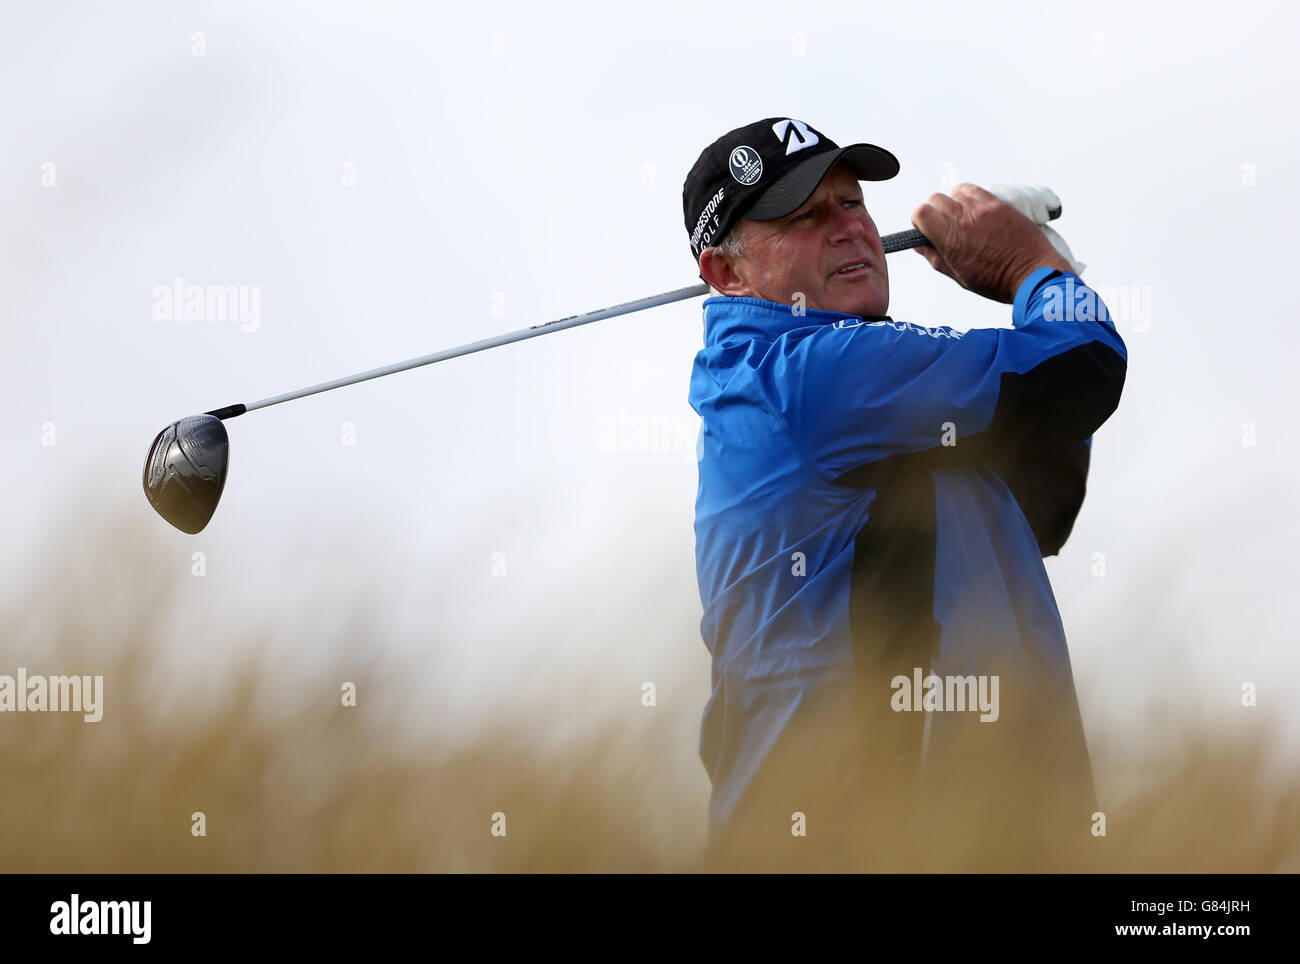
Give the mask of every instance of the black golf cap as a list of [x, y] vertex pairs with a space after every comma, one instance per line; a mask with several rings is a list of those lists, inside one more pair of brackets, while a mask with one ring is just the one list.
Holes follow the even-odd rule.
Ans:
[[705, 149], [688, 174], [683, 189], [684, 222], [690, 239], [693, 260], [697, 265], [701, 251], [722, 240], [739, 219], [772, 220], [792, 213], [807, 201], [831, 167], [841, 159], [854, 170], [859, 180], [885, 181], [898, 174], [901, 165], [891, 152], [871, 144], [860, 143], [841, 148], [822, 133], [796, 118], [770, 117], [730, 131]]

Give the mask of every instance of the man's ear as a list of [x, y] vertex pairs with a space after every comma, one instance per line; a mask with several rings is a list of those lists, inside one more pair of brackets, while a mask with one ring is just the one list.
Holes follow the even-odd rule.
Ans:
[[699, 261], [700, 274], [711, 287], [727, 296], [742, 296], [749, 293], [748, 287], [727, 256], [716, 247], [707, 248], [701, 253]]

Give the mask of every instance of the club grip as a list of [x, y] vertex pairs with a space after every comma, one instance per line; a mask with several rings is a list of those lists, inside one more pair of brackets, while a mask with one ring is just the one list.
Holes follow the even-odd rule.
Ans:
[[911, 248], [929, 245], [928, 239], [917, 229], [908, 230], [887, 235], [881, 239], [884, 252], [887, 254]]

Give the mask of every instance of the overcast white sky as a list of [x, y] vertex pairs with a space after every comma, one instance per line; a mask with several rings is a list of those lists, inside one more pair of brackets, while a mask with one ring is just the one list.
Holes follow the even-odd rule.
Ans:
[[[272, 619], [284, 666], [312, 663], [312, 639], [358, 599], [380, 607], [381, 639], [356, 630], [356, 649], [420, 685], [456, 724], [521, 703], [519, 679], [582, 680], [581, 705], [636, 705], [642, 680], [660, 680], [688, 771], [704, 782], [693, 744], [709, 685], [693, 562], [694, 416], [686, 400], [690, 368], [702, 334], [697, 299], [257, 412], [228, 423], [233, 450], [227, 491], [213, 523], [197, 538], [171, 531], [145, 504], [139, 473], [152, 436], [172, 419], [695, 282], [681, 210], [681, 181], [701, 149], [726, 130], [768, 115], [799, 117], [840, 142], [887, 146], [903, 164], [899, 178], [864, 188], [880, 231], [903, 230], [920, 201], [961, 181], [1046, 183], [1065, 204], [1059, 227], [1096, 287], [1131, 287], [1146, 312], [1119, 319], [1131, 358], [1122, 408], [1096, 437], [1088, 500], [1064, 554], [1048, 563], [1069, 637], [1090, 740], [1142, 743], [1153, 720], [1241, 720], [1239, 685], [1252, 680], [1293, 748], [1300, 746], [1300, 715], [1290, 697], [1300, 666], [1290, 598], [1294, 575], [1296, 450], [1289, 428], [1296, 401], [1293, 218], [1297, 205], [1296, 12], [1282, 3], [1159, 5], [1125, 1], [1081, 4], [685, 3], [609, 4], [173, 3], [6, 5], [0, 35], [4, 151], [0, 151], [3, 491], [7, 606], [24, 606], [22, 574], [68, 550], [51, 532], [85, 538], [116, 514], [159, 569], [188, 571], [192, 551], [206, 552], [208, 575], [157, 609], [175, 628], [176, 659], [220, 679], [238, 617]], [[978, 300], [905, 251], [889, 261], [894, 318], [961, 328], [1009, 323], [1009, 307]], [[259, 324], [156, 322], [151, 291], [178, 278], [190, 284], [258, 286]], [[672, 452], [604, 451], [599, 427], [623, 417], [673, 419], [687, 431]], [[146, 570], [123, 582], [125, 593], [161, 577]], [[577, 710], [556, 728], [584, 726]]]

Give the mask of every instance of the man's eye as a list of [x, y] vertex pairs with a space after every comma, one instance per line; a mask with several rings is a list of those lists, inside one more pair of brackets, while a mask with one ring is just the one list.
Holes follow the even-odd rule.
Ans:
[[812, 212], [806, 212], [793, 218], [792, 217], [792, 222], [799, 221], [812, 216]]
[[852, 199], [845, 203], [860, 206], [862, 205], [862, 202], [858, 200]]

